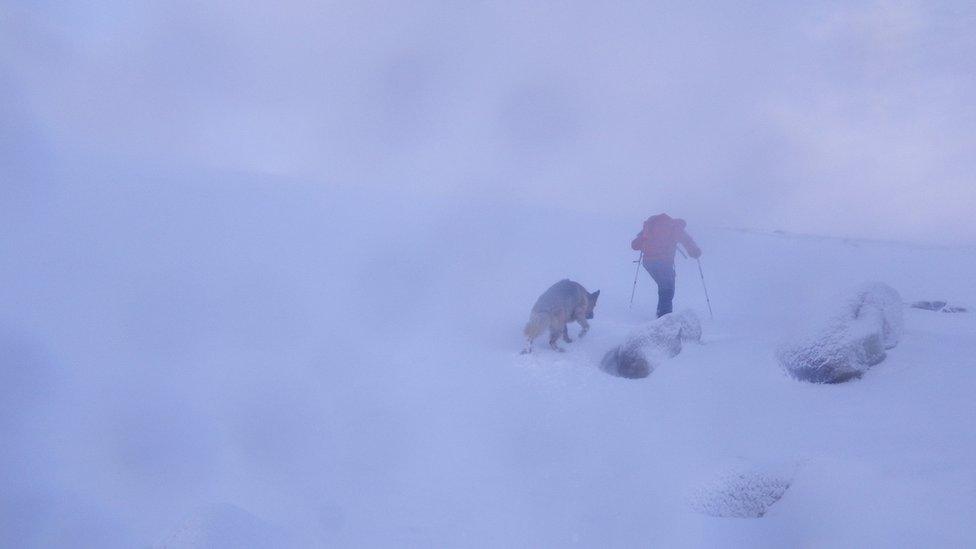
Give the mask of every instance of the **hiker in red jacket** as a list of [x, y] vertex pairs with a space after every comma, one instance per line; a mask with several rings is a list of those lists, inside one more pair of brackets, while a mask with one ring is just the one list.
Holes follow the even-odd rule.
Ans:
[[681, 219], [672, 218], [663, 213], [648, 218], [643, 225], [643, 229], [631, 243], [632, 249], [641, 251], [643, 255], [643, 265], [658, 285], [658, 296], [657, 317], [672, 312], [675, 289], [675, 278], [674, 259], [677, 246], [680, 243], [690, 257], [697, 258], [701, 256], [701, 250], [685, 230], [686, 222]]

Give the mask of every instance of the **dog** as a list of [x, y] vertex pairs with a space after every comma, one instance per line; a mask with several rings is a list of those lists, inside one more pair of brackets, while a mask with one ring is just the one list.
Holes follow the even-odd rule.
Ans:
[[589, 329], [588, 320], [594, 317], [593, 311], [600, 294], [600, 290], [590, 294], [581, 284], [564, 278], [553, 285], [540, 296], [531, 310], [530, 319], [524, 330], [527, 341], [522, 354], [531, 353], [534, 339], [547, 328], [549, 329], [549, 346], [559, 352], [565, 351], [556, 344], [560, 336], [568, 343], [572, 342], [568, 334], [567, 323], [575, 321], [582, 327], [578, 337], [583, 337]]

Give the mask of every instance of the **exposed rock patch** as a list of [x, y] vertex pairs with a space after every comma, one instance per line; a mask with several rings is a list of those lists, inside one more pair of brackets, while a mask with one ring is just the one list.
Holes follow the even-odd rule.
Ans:
[[967, 308], [962, 306], [950, 305], [945, 301], [940, 301], [917, 301], [909, 305], [913, 308], [948, 313], [962, 313], [969, 312]]

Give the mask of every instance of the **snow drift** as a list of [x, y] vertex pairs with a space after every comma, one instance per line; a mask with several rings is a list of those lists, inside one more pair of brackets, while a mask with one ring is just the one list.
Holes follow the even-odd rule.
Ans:
[[777, 351], [777, 358], [787, 373], [799, 380], [821, 383], [839, 383], [860, 377], [868, 368], [881, 362], [886, 358], [886, 350], [895, 347], [899, 342], [903, 329], [903, 315], [901, 298], [897, 291], [884, 283], [868, 283], [863, 285], [844, 302], [837, 313], [827, 322], [825, 327], [780, 345]]
[[643, 378], [648, 376], [662, 361], [675, 356], [682, 351], [682, 341], [700, 341], [702, 333], [700, 322], [696, 314], [691, 310], [664, 315], [630, 335], [625, 342], [606, 353], [601, 362], [601, 369], [610, 374], [627, 378]]

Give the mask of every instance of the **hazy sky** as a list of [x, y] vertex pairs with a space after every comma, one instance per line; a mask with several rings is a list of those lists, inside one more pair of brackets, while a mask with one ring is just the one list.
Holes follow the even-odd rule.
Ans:
[[447, 194], [534, 203], [639, 218], [664, 209], [700, 223], [943, 242], [976, 242], [976, 75], [976, 5], [971, 2], [612, 2], [287, 2], [188, 1], [0, 2], [0, 155], [9, 183], [41, 180], [46, 166], [90, 157], [112, 162], [264, 173], [325, 186], [396, 188], [424, 197]]

